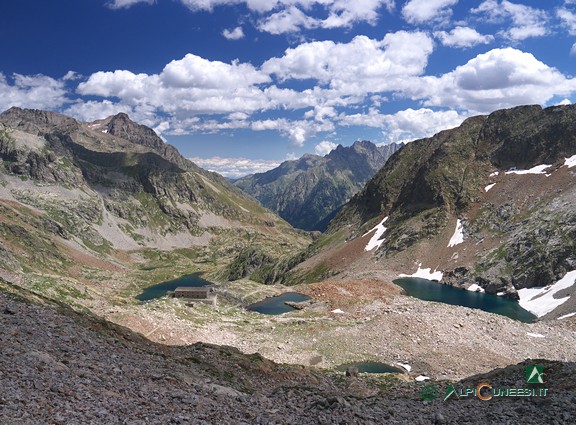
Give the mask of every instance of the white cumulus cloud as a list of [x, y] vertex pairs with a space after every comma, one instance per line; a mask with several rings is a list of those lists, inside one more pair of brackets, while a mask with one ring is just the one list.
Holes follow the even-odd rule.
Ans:
[[432, 136], [442, 130], [458, 126], [468, 115], [459, 113], [453, 110], [447, 111], [437, 111], [427, 108], [423, 108], [415, 110], [411, 108], [399, 111], [393, 114], [383, 114], [379, 112], [374, 108], [371, 108], [368, 113], [347, 115], [343, 114], [338, 118], [341, 125], [352, 126], [366, 126], [382, 129], [387, 142], [398, 142]]
[[443, 31], [438, 31], [433, 34], [441, 41], [441, 43], [446, 46], [461, 48], [467, 48], [482, 44], [488, 44], [495, 40], [493, 35], [483, 35], [477, 32], [474, 28], [458, 26], [449, 32]]
[[78, 94], [120, 99], [120, 103], [135, 107], [144, 105], [172, 114], [208, 114], [241, 112], [248, 113], [270, 107], [271, 100], [258, 85], [270, 81], [270, 77], [254, 68], [251, 64], [234, 62], [229, 64], [218, 61], [210, 61], [189, 53], [183, 59], [171, 61], [160, 74], [136, 74], [126, 70], [117, 70], [113, 72], [97, 72], [91, 75], [88, 80], [78, 85]]
[[531, 54], [512, 48], [494, 49], [484, 54], [479, 55], [453, 71], [438, 77], [429, 76], [423, 77], [413, 84], [407, 91], [417, 98], [426, 99], [424, 104], [428, 106], [441, 106], [481, 112], [491, 112], [498, 109], [525, 104], [544, 104], [555, 96], [567, 96], [576, 90], [576, 80], [565, 77], [562, 73], [538, 60]]
[[227, 121], [216, 119], [211, 119], [196, 117], [182, 120], [172, 120], [170, 128], [170, 134], [187, 134], [196, 132], [207, 133], [217, 133], [224, 130], [233, 130], [250, 128], [250, 123], [245, 120], [240, 120], [232, 119]]
[[321, 141], [320, 143], [315, 146], [315, 152], [317, 155], [324, 156], [326, 155], [337, 147], [338, 145], [332, 142], [328, 141]]
[[409, 0], [404, 6], [402, 10], [402, 15], [406, 21], [412, 24], [418, 24], [438, 22], [446, 22], [452, 14], [451, 6], [453, 6], [458, 3], [458, 0]]
[[383, 5], [391, 13], [395, 6], [394, 0], [357, 0], [353, 1], [345, 0], [335, 0], [329, 7], [329, 16], [320, 23], [323, 28], [336, 28], [349, 27], [353, 24], [359, 22], [366, 22], [375, 25], [379, 17], [378, 11]]
[[160, 78], [165, 85], [176, 87], [190, 87], [210, 89], [216, 89], [220, 88], [231, 89], [239, 87], [248, 87], [256, 84], [269, 82], [270, 78], [247, 63], [240, 63], [236, 61], [229, 64], [218, 61], [210, 61], [193, 54], [188, 54], [182, 59], [173, 61], [168, 64], [161, 73]]
[[310, 29], [318, 26], [318, 20], [308, 16], [298, 8], [294, 6], [292, 6], [271, 15], [262, 20], [258, 26], [259, 30], [273, 34], [279, 34], [299, 31], [301, 28]]
[[566, 27], [570, 35], [576, 35], [576, 14], [569, 10], [565, 8], [561, 8], [556, 11], [557, 16], [561, 21], [564, 27]]
[[387, 116], [385, 120], [386, 124], [386, 134], [390, 142], [397, 142], [402, 140], [429, 137], [443, 130], [459, 126], [467, 116], [466, 114], [461, 114], [454, 110], [444, 111], [434, 111], [427, 108], [423, 108], [416, 110], [410, 108]]
[[510, 27], [500, 32], [501, 35], [513, 41], [521, 41], [528, 38], [546, 36], [549, 32], [549, 17], [546, 11], [522, 4], [518, 4], [505, 0], [499, 2], [496, 0], [485, 0], [476, 8], [471, 10], [472, 13], [482, 15], [490, 22], [503, 22], [510, 21]]
[[130, 101], [136, 99], [145, 98], [153, 87], [158, 85], [157, 77], [152, 77], [144, 73], [136, 74], [126, 70], [118, 70], [113, 72], [104, 72], [100, 71], [91, 75], [87, 81], [79, 84], [77, 91], [83, 95], [94, 95], [104, 97], [114, 97]]
[[72, 81], [81, 79], [82, 77], [81, 75], [74, 71], [70, 70], [62, 77], [62, 80], [67, 81]]
[[[297, 32], [303, 29], [318, 28], [348, 28], [357, 23], [365, 22], [375, 26], [377, 22], [382, 8], [386, 9], [389, 13], [395, 9], [395, 0], [357, 0], [353, 1], [345, 0], [179, 0], [183, 5], [193, 12], [204, 11], [213, 11], [216, 6], [229, 6], [243, 4], [251, 11], [258, 15], [257, 26], [259, 30], [275, 34]], [[156, 0], [113, 0], [108, 3], [109, 8], [116, 9], [127, 8], [139, 3], [153, 4]], [[321, 12], [322, 17], [312, 16], [311, 9]], [[233, 33], [228, 35], [242, 37]], [[228, 37], [225, 32], [223, 36]]]
[[36, 75], [28, 76], [15, 73], [10, 79], [0, 72], [0, 110], [4, 110], [14, 106], [41, 109], [57, 109], [69, 101], [67, 97], [67, 90], [63, 81], [60, 81], [44, 75]]
[[222, 34], [226, 39], [231, 40], [238, 40], [244, 38], [245, 35], [241, 26], [239, 26], [231, 30], [227, 29], [225, 29], [222, 33]]
[[348, 43], [336, 43], [332, 41], [322, 41], [303, 43], [294, 48], [287, 49], [283, 57], [270, 59], [262, 65], [262, 70], [267, 73], [276, 75], [280, 80], [297, 79], [314, 79], [330, 87], [341, 95], [357, 94], [363, 96], [371, 92], [394, 90], [408, 76], [420, 75], [426, 67], [429, 55], [433, 52], [434, 45], [432, 40], [426, 33], [401, 31], [388, 34], [381, 40], [371, 39], [365, 36], [356, 36]]
[[155, 3], [155, 0], [113, 0], [106, 4], [109, 8], [114, 9], [128, 8], [136, 4], [141, 3], [151, 4]]
[[280, 119], [270, 119], [255, 121], [251, 122], [251, 129], [255, 131], [260, 131], [273, 130], [278, 131], [290, 140], [291, 144], [298, 147], [302, 147], [307, 139], [321, 132], [333, 131], [335, 127], [331, 121], [326, 121], [322, 122], [302, 120], [293, 121], [282, 118]]

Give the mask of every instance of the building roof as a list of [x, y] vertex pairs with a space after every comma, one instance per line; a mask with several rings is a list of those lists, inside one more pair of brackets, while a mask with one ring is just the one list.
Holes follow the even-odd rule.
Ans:
[[175, 290], [175, 292], [209, 292], [211, 288], [212, 287], [207, 286], [204, 286], [200, 287], [177, 287]]

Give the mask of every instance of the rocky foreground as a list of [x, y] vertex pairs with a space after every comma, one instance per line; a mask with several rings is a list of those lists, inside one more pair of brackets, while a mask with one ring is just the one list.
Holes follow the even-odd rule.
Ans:
[[482, 401], [476, 398], [442, 400], [449, 382], [433, 382], [438, 391], [438, 398], [430, 401], [422, 400], [422, 390], [428, 383], [406, 382], [400, 378], [368, 376], [352, 377], [305, 367], [276, 364], [257, 355], [245, 355], [232, 348], [200, 344], [184, 347], [176, 347], [154, 344], [139, 335], [88, 314], [77, 313], [65, 306], [37, 298], [33, 302], [24, 300], [13, 287], [9, 292], [0, 292], [0, 424], [309, 424], [432, 424], [437, 423], [472, 424], [476, 423], [507, 424], [571, 424], [576, 420], [576, 364], [534, 360], [455, 383], [456, 388], [474, 386], [479, 382], [488, 381], [495, 387], [526, 387], [524, 365], [544, 365], [547, 382], [535, 388], [546, 387], [548, 396], [504, 398]]

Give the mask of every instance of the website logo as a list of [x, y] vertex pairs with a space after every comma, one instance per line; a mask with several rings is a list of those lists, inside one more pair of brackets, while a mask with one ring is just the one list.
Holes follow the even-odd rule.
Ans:
[[[459, 400], [465, 399], [469, 397], [476, 397], [481, 400], [486, 401], [501, 397], [544, 397], [548, 396], [548, 388], [540, 387], [526, 387], [522, 388], [514, 387], [495, 387], [490, 383], [486, 381], [480, 383], [473, 387], [458, 387], [451, 383], [446, 390], [443, 400], [445, 402], [452, 398]], [[544, 366], [526, 366], [525, 370], [526, 384], [544, 384]], [[420, 395], [422, 400], [431, 402], [437, 399], [439, 395], [437, 387], [432, 384], [428, 384], [421, 389]]]
[[525, 370], [526, 372], [526, 382], [529, 384], [543, 384], [544, 382], [543, 376], [544, 374], [544, 367], [542, 366], [526, 366]]
[[447, 401], [452, 395], [455, 395], [458, 399], [459, 397], [453, 384], [450, 384], [446, 391], [443, 401]]
[[[442, 401], [446, 401], [452, 398], [460, 400], [470, 397], [476, 397], [481, 400], [488, 401], [500, 397], [544, 397], [548, 396], [548, 389], [542, 386], [536, 387], [526, 387], [522, 388], [514, 387], [494, 387], [487, 381], [478, 383], [475, 387], [462, 387], [457, 389], [453, 383], [449, 385]], [[526, 384], [544, 384], [544, 366], [526, 366], [525, 370]]]

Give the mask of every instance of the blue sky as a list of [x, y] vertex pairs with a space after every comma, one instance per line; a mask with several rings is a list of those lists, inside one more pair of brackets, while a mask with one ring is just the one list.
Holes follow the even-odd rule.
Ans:
[[576, 56], [576, 0], [527, 1], [483, 0], [5, 0], [0, 7], [0, 110], [15, 106], [54, 110], [88, 122], [125, 111], [136, 121], [148, 125], [202, 166], [233, 176], [262, 170], [307, 152], [325, 154], [338, 144], [349, 145], [359, 138], [384, 143], [424, 137], [460, 124], [466, 117], [521, 104], [548, 105], [573, 102], [576, 85], [573, 75]]

